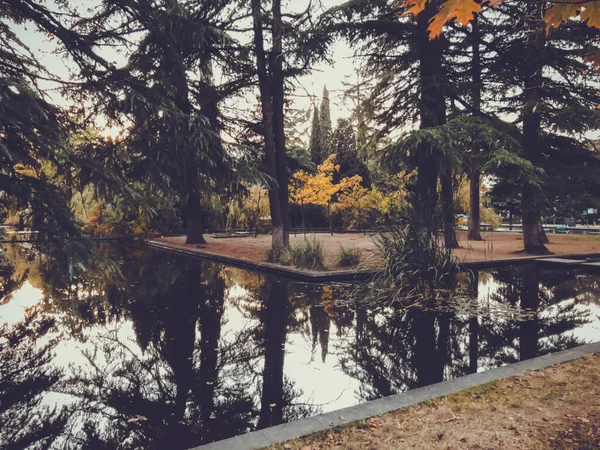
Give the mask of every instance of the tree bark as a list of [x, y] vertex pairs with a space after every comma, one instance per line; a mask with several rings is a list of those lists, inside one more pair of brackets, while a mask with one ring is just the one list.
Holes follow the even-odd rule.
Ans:
[[[482, 239], [480, 231], [480, 185], [481, 173], [478, 168], [478, 153], [482, 150], [474, 146], [471, 150], [472, 152], [471, 159], [470, 188], [470, 203], [469, 226], [467, 237], [468, 240], [481, 241]], [[472, 57], [471, 62], [472, 80], [473, 114], [475, 116], [479, 115], [481, 110], [481, 93], [482, 89], [480, 45], [481, 41], [478, 18], [478, 14], [475, 14], [472, 23], [471, 39], [472, 41]]]
[[[421, 96], [419, 108], [421, 129], [439, 126], [444, 124], [446, 120], [446, 112], [442, 58], [442, 42], [440, 38], [430, 40], [428, 28], [430, 21], [437, 12], [438, 8], [438, 0], [427, 1], [425, 8], [417, 17], [417, 25], [418, 29], [417, 42], [419, 51]], [[427, 143], [423, 143], [416, 152], [417, 177], [416, 184], [416, 197], [413, 202], [417, 207], [417, 211], [420, 215], [421, 226], [429, 235], [437, 235], [438, 227], [436, 209], [438, 197], [437, 192], [437, 181], [441, 155]]]
[[481, 173], [476, 170], [472, 170], [470, 177], [470, 204], [469, 227], [467, 237], [468, 240], [481, 241], [482, 239], [480, 231], [480, 179]]
[[203, 213], [199, 195], [192, 191], [188, 196], [186, 209], [187, 225], [187, 233], [186, 244], [206, 244], [206, 241], [203, 236], [203, 230], [202, 217]]
[[[524, 86], [523, 127], [522, 140], [523, 150], [526, 156], [535, 166], [541, 161], [541, 119], [539, 108], [542, 102], [540, 90], [543, 84], [543, 58], [546, 42], [546, 36], [545, 25], [543, 21], [543, 5], [533, 0], [528, 0], [526, 20], [528, 21], [528, 34], [526, 42], [526, 57], [524, 63], [524, 71], [525, 79]], [[532, 254], [546, 254], [550, 253], [544, 244], [543, 236], [539, 226], [541, 219], [542, 191], [527, 183], [523, 188], [522, 203], [524, 252]]]
[[284, 85], [282, 39], [283, 29], [282, 25], [281, 4], [281, 0], [273, 0], [272, 5], [273, 18], [272, 39], [273, 43], [270, 58], [270, 63], [273, 87], [273, 127], [275, 151], [276, 177], [278, 183], [284, 247], [289, 247], [289, 209], [288, 176], [286, 152], [284, 117]]
[[441, 175], [441, 185], [443, 209], [444, 233], [444, 241], [446, 249], [451, 249], [458, 248], [459, 244], [456, 235], [456, 223], [454, 205], [454, 193], [452, 175], [450, 170], [444, 170]]
[[252, 0], [252, 5], [254, 40], [262, 112], [266, 170], [275, 182], [271, 181], [268, 186], [272, 231], [272, 248], [275, 254], [280, 254], [286, 246], [283, 212], [281, 207], [282, 203], [278, 175], [274, 128], [274, 110], [272, 86], [272, 80], [267, 70], [267, 64], [265, 52], [260, 0]]

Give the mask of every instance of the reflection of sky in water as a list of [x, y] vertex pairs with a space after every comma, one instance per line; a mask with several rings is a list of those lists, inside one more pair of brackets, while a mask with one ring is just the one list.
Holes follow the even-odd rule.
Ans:
[[34, 307], [42, 298], [43, 294], [41, 290], [32, 286], [28, 281], [25, 281], [21, 287], [10, 294], [8, 299], [5, 298], [6, 303], [0, 305], [0, 324], [4, 323], [11, 326], [23, 321], [28, 309]]
[[[379, 387], [370, 386], [379, 378], [387, 381], [392, 393], [418, 386], [410, 377], [420, 371], [416, 343], [407, 342], [408, 349], [400, 348], [397, 335], [414, 333], [410, 323], [401, 318], [396, 323], [390, 319], [389, 308], [379, 308], [377, 312], [371, 311], [365, 319], [368, 323], [362, 332], [357, 331], [357, 312], [344, 327], [340, 328], [334, 317], [336, 313], [310, 304], [300, 289], [289, 294], [299, 308], [289, 312], [289, 317], [300, 325], [287, 327], [285, 339], [284, 377], [299, 395], [292, 400], [293, 405], [310, 405], [312, 413], [326, 412], [353, 405], [377, 394]], [[60, 337], [58, 345], [54, 348], [52, 364], [60, 368], [63, 375], [92, 376], [95, 367], [105, 371], [107, 379], [124, 383], [124, 378], [114, 372], [116, 354], [121, 358], [149, 362], [154, 355], [140, 349], [135, 323], [128, 319], [109, 319], [106, 324], [85, 326], [77, 337], [70, 336], [68, 328], [59, 326], [43, 338], [42, 343], [53, 337]], [[482, 350], [478, 357], [476, 371], [483, 371], [519, 359], [519, 326], [513, 319], [521, 314], [519, 304], [508, 305], [499, 295], [507, 283], [488, 274], [480, 278], [476, 308], [480, 315], [478, 322], [482, 336], [505, 329], [512, 334], [495, 338], [502, 340], [491, 354]], [[246, 288], [233, 275], [226, 286], [218, 350], [257, 345], [254, 341], [240, 341], [262, 326], [261, 315], [249, 312], [263, 308], [266, 299], [256, 299], [256, 292]], [[539, 335], [537, 344], [541, 350], [554, 348], [557, 342], [567, 342], [567, 338], [575, 338], [579, 344], [600, 340], [600, 302], [580, 302], [582, 292], [577, 292], [574, 297], [564, 298], [553, 304], [544, 304], [539, 313], [539, 322], [550, 323], [565, 310], [574, 315], [587, 315], [589, 322], [548, 337]], [[474, 305], [461, 305], [448, 328], [453, 334], [451, 339], [456, 350], [441, 353], [439, 348], [425, 357], [431, 359], [444, 358], [442, 379], [468, 374], [470, 338], [468, 309]], [[256, 350], [250, 360], [242, 362], [229, 358], [226, 366], [220, 368], [221, 386], [233, 390], [241, 384], [259, 411], [263, 384], [264, 353]], [[0, 322], [12, 326], [23, 320], [28, 309], [35, 308], [43, 297], [43, 292], [26, 281], [0, 304]], [[54, 391], [44, 394], [44, 405], [68, 405], [77, 403], [77, 399]], [[156, 383], [155, 376], [168, 378], [171, 371], [168, 361], [161, 359], [153, 369], [154, 375], [145, 375], [149, 387]], [[368, 362], [360, 360], [353, 345], [362, 346], [366, 356], [381, 361], [380, 373], [369, 373]], [[379, 346], [360, 340], [361, 333], [371, 339], [391, 338], [389, 342], [381, 341]], [[433, 341], [442, 334], [441, 322], [437, 321], [431, 330]], [[326, 320], [326, 325], [316, 338], [314, 327], [317, 320]], [[58, 324], [68, 319], [67, 311], [53, 314]], [[78, 433], [78, 415], [71, 417], [71, 433]], [[107, 423], [98, 417], [97, 425], [101, 430]], [[539, 291], [546, 296], [551, 296], [549, 289]], [[150, 389], [148, 395], [155, 398], [158, 394]], [[200, 339], [198, 325], [196, 325], [196, 340]], [[409, 378], [395, 379], [396, 375]], [[243, 370], [244, 364], [252, 369]], [[401, 363], [406, 368], [396, 368]], [[251, 419], [255, 426], [258, 419]]]

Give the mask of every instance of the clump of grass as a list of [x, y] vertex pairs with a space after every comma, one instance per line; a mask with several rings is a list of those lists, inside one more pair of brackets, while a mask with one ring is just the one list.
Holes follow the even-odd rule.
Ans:
[[346, 249], [343, 247], [341, 247], [341, 251], [338, 259], [337, 266], [340, 267], [355, 267], [360, 264], [361, 256], [361, 251], [358, 249]]
[[268, 250], [267, 251], [267, 261], [269, 262], [276, 263], [280, 263], [280, 261], [284, 255], [284, 253], [289, 252], [289, 250], [285, 248], [273, 248], [273, 247]]
[[388, 231], [381, 234], [377, 243], [385, 262], [384, 267], [376, 277], [376, 283], [381, 289], [381, 293], [389, 300], [406, 304], [411, 304], [463, 294], [457, 286], [456, 275], [459, 271], [457, 260], [452, 257], [451, 251], [442, 247], [439, 232], [441, 221], [438, 217], [425, 217], [421, 211], [408, 207], [404, 213], [394, 217]]
[[321, 270], [325, 269], [322, 243], [313, 238], [312, 242], [307, 240], [303, 241], [303, 242], [292, 247], [291, 252], [291, 261], [296, 267], [305, 268], [312, 270]]

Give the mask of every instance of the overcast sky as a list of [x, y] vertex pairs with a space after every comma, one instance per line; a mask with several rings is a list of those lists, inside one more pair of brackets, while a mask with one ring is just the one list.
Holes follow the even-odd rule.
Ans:
[[[289, 98], [293, 101], [294, 108], [307, 110], [311, 108], [312, 104], [320, 102], [323, 88], [326, 84], [330, 94], [332, 120], [335, 125], [338, 118], [349, 116], [353, 103], [349, 101], [343, 102], [344, 82], [356, 82], [355, 62], [353, 58], [353, 52], [345, 42], [338, 41], [334, 43], [331, 49], [332, 65], [324, 63], [317, 65], [311, 73], [294, 81], [295, 87]], [[38, 57], [54, 76], [67, 80], [71, 78], [70, 70], [74, 69], [74, 65], [62, 58], [56, 52], [56, 44], [51, 38], [39, 32], [31, 25], [19, 25], [15, 29], [19, 37]], [[46, 89], [53, 101], [67, 107], [71, 102], [61, 96], [57, 85], [49, 82], [42, 82], [42, 87]], [[342, 3], [344, 0], [321, 0], [318, 6], [319, 12]], [[114, 61], [119, 65], [124, 64], [126, 58], [112, 51], [102, 55], [107, 59]], [[287, 8], [291, 7], [296, 11], [306, 8], [306, 0], [295, 0], [287, 2]], [[77, 3], [82, 12], [98, 4], [97, 0], [84, 0]], [[236, 106], [248, 108], [250, 104], [255, 103], [255, 96], [251, 96]], [[59, 9], [51, 0], [44, 5], [51, 9]], [[107, 134], [116, 134], [119, 129], [113, 129]], [[310, 122], [306, 124], [307, 130]]]

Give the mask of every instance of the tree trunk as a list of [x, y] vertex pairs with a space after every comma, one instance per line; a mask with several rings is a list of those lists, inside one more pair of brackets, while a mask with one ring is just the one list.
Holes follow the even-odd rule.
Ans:
[[283, 64], [284, 54], [282, 48], [282, 31], [281, 0], [273, 0], [272, 7], [273, 17], [272, 40], [273, 44], [270, 56], [270, 63], [273, 88], [272, 92], [273, 96], [273, 131], [275, 150], [276, 178], [278, 184], [281, 215], [283, 234], [283, 243], [284, 247], [289, 247], [289, 212], [288, 173], [287, 166], [284, 117], [284, 85]]
[[187, 235], [186, 244], [206, 244], [206, 241], [203, 236], [202, 217], [203, 213], [199, 194], [192, 192], [188, 195], [186, 212], [187, 222]]
[[[478, 168], [478, 155], [482, 149], [474, 147], [472, 150], [471, 160], [470, 189], [470, 203], [469, 226], [467, 240], [482, 241], [480, 230], [480, 183], [481, 173]], [[472, 44], [472, 57], [471, 62], [472, 80], [473, 116], [479, 116], [481, 109], [481, 93], [482, 89], [481, 66], [480, 43], [481, 39], [478, 20], [478, 14], [475, 14], [472, 23], [472, 30], [471, 34]]]
[[454, 193], [452, 175], [449, 170], [444, 170], [441, 175], [441, 185], [443, 208], [444, 234], [445, 249], [452, 249], [460, 247], [456, 236], [456, 222], [454, 210]]
[[513, 208], [509, 209], [509, 230], [512, 231], [513, 229], [513, 223], [514, 219]]
[[[419, 109], [421, 122], [419, 127], [423, 129], [443, 125], [446, 120], [446, 112], [442, 58], [443, 51], [441, 38], [430, 40], [428, 28], [431, 20], [438, 10], [438, 0], [427, 1], [425, 8], [417, 17], [417, 25], [418, 29], [417, 44], [419, 50], [421, 99]], [[429, 234], [433, 236], [437, 234], [439, 226], [436, 219], [438, 169], [440, 164], [441, 155], [427, 143], [422, 143], [416, 153], [417, 178], [416, 183], [416, 197], [413, 202], [419, 215], [420, 227]]]
[[469, 227], [467, 237], [468, 240], [481, 241], [482, 239], [480, 231], [480, 178], [481, 174], [478, 170], [471, 171], [470, 180], [470, 204]]
[[266, 170], [275, 182], [271, 181], [268, 186], [272, 232], [272, 250], [279, 255], [288, 244], [285, 238], [284, 221], [281, 207], [282, 203], [278, 175], [274, 134], [274, 110], [272, 86], [272, 80], [267, 70], [267, 64], [264, 47], [264, 41], [262, 21], [261, 4], [260, 0], [252, 0], [252, 5], [254, 40], [262, 112]]
[[545, 244], [549, 243], [549, 240], [545, 231], [543, 228], [542, 222], [540, 219], [540, 221], [538, 224], [539, 230], [541, 237], [543, 243]]
[[331, 213], [331, 204], [329, 201], [327, 207], [328, 220], [329, 228], [331, 236], [333, 236], [334, 233], [333, 232], [332, 220]]
[[[533, 0], [528, 0], [528, 9], [526, 17], [528, 21], [528, 34], [526, 42], [526, 55], [524, 63], [524, 70], [525, 80], [524, 84], [523, 129], [522, 140], [524, 155], [535, 165], [539, 165], [541, 158], [541, 119], [539, 109], [542, 102], [540, 90], [543, 84], [543, 58], [546, 42], [546, 36], [545, 25], [543, 21], [543, 5]], [[522, 198], [523, 230], [524, 252], [532, 254], [546, 254], [550, 253], [544, 244], [544, 240], [539, 225], [541, 218], [542, 192], [529, 184], [524, 184]]]

